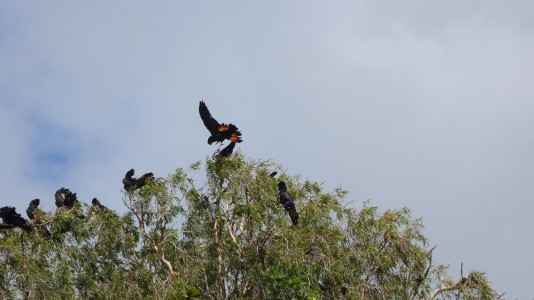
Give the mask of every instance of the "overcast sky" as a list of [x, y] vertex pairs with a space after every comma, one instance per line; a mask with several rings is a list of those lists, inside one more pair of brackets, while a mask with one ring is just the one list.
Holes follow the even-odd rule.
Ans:
[[252, 158], [273, 160], [287, 167], [288, 173], [324, 183], [329, 191], [340, 185], [350, 192], [348, 199], [358, 207], [368, 199], [382, 210], [406, 207], [423, 220], [437, 263], [451, 263], [451, 275], [459, 277], [461, 261], [465, 270], [484, 270], [499, 292], [506, 292], [507, 299], [534, 299], [533, 270], [534, 127], [534, 1], [284, 1], [150, 1], [84, 1], [0, 1], [0, 177], [0, 205], [14, 205], [22, 213], [31, 199], [40, 198], [45, 210], [54, 209], [53, 193], [62, 186], [72, 189], [84, 203], [97, 196], [103, 204], [123, 213], [121, 180], [127, 170], [134, 167], [139, 174], [150, 171], [161, 177], [210, 155], [216, 149], [206, 143], [208, 134], [198, 115], [198, 100], [205, 100], [213, 115], [221, 122], [233, 122], [242, 130], [244, 142], [237, 148]]

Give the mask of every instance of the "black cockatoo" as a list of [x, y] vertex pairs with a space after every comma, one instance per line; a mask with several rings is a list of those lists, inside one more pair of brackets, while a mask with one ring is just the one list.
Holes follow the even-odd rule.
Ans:
[[65, 201], [64, 202], [65, 206], [71, 208], [78, 202], [76, 193], [70, 193], [65, 197]]
[[226, 157], [230, 156], [233, 152], [233, 150], [236, 144], [235, 142], [232, 142], [224, 148], [219, 152], [219, 156], [222, 157]]
[[31, 228], [25, 223], [27, 222], [21, 215], [17, 213], [15, 208], [6, 206], [1, 208], [0, 209], [0, 218], [4, 219], [3, 220], [3, 223], [10, 225], [14, 227], [19, 227], [25, 230], [29, 230]]
[[[234, 143], [238, 143], [242, 142], [241, 133], [235, 125], [231, 124], [220, 123], [212, 117], [206, 105], [203, 101], [200, 101], [199, 108], [199, 112], [202, 120], [205, 126], [209, 131], [211, 135], [207, 141], [210, 145], [214, 142], [218, 142], [222, 144], [225, 140], [229, 140]], [[233, 146], [228, 145], [223, 151], [230, 147], [233, 151]], [[227, 150], [231, 153], [230, 148]]]
[[107, 207], [101, 204], [99, 200], [97, 198], [93, 198], [92, 201], [92, 206], [95, 206], [99, 208], [99, 210], [103, 210], [108, 208]]
[[14, 226], [10, 224], [8, 224], [0, 223], [0, 229], [10, 229], [14, 228]]
[[140, 177], [138, 178], [132, 178], [135, 173], [134, 169], [131, 169], [126, 173], [124, 178], [122, 182], [123, 182], [124, 189], [128, 191], [132, 191], [145, 185], [147, 180], [154, 177], [153, 173], [146, 173]]
[[279, 200], [289, 214], [293, 225], [298, 225], [298, 222], [299, 216], [297, 212], [295, 207], [294, 202], [291, 196], [287, 191], [287, 186], [285, 182], [281, 181], [278, 185], [279, 193]]
[[77, 199], [76, 193], [72, 193], [69, 189], [63, 188], [58, 189], [55, 194], [55, 203], [57, 207], [61, 207], [66, 206], [64, 207], [72, 208], [76, 202], [80, 202]]
[[35, 199], [31, 201], [27, 209], [26, 210], [27, 215], [29, 219], [33, 220], [35, 216], [35, 212], [38, 207], [40, 203], [40, 201], [39, 199]]
[[26, 211], [27, 215], [34, 223], [39, 233], [45, 236], [50, 237], [51, 235], [47, 228], [43, 225], [40, 217], [35, 215], [36, 210], [37, 210], [40, 203], [40, 199], [35, 199], [30, 202], [30, 203]]

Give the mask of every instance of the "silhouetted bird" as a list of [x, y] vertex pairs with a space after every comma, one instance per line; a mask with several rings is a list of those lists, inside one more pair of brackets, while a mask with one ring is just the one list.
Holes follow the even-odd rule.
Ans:
[[97, 198], [93, 198], [92, 201], [92, 206], [96, 206], [97, 207], [101, 210], [107, 209], [107, 207], [101, 204]]
[[21, 215], [17, 213], [15, 208], [6, 206], [1, 208], [0, 209], [0, 218], [2, 218], [4, 223], [7, 224], [17, 227], [23, 228], [24, 230], [28, 230], [31, 228], [25, 223], [27, 222]]
[[0, 223], [0, 229], [12, 229], [14, 226], [10, 224], [8, 224]]
[[41, 219], [40, 217], [35, 215], [36, 210], [37, 210], [40, 203], [40, 199], [35, 199], [30, 202], [30, 203], [26, 211], [27, 215], [28, 215], [29, 219], [33, 220], [34, 223], [39, 233], [48, 237], [52, 236], [46, 227], [46, 226], [42, 225]]
[[77, 202], [78, 202], [76, 193], [71, 193], [67, 195], [66, 195], [64, 203], [66, 207], [72, 208], [75, 204]]
[[35, 216], [35, 211], [38, 207], [40, 203], [40, 201], [39, 199], [35, 199], [31, 201], [27, 209], [26, 210], [27, 215], [29, 219], [33, 220]]
[[276, 172], [278, 171], [273, 171], [269, 176], [274, 178], [278, 173]]
[[220, 151], [219, 156], [223, 157], [227, 157], [231, 155], [236, 144], [235, 142], [232, 142]]
[[138, 178], [132, 178], [135, 173], [134, 169], [131, 169], [126, 173], [124, 178], [122, 182], [123, 182], [124, 189], [128, 191], [132, 191], [145, 185], [147, 180], [149, 179], [153, 179], [153, 173], [146, 173], [140, 177]]
[[[223, 123], [221, 124], [212, 117], [206, 105], [203, 101], [200, 101], [199, 108], [199, 112], [202, 120], [205, 126], [209, 131], [211, 135], [207, 141], [210, 146], [213, 142], [217, 142], [221, 143], [226, 139], [232, 141], [230, 142], [238, 143], [242, 142], [241, 133], [235, 125], [231, 124], [227, 124]], [[234, 146], [231, 146], [233, 150]]]
[[293, 200], [291, 196], [287, 191], [287, 186], [285, 182], [281, 181], [278, 185], [279, 193], [279, 200], [289, 214], [292, 222], [295, 225], [299, 224], [298, 223], [299, 216], [296, 210]]
[[71, 192], [67, 189], [62, 187], [56, 191], [54, 196], [55, 198], [55, 203], [56, 207], [63, 207], [66, 193], [70, 193]]
[[77, 199], [76, 193], [72, 193], [69, 189], [67, 189], [63, 187], [56, 191], [55, 196], [55, 203], [57, 207], [61, 207], [66, 206], [64, 207], [72, 208], [76, 202], [80, 202]]

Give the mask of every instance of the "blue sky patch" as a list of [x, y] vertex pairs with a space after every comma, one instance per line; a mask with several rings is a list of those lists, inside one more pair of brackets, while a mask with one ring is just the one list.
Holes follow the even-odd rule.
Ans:
[[77, 158], [79, 153], [79, 143], [76, 142], [75, 134], [71, 130], [52, 121], [48, 120], [37, 114], [31, 114], [29, 121], [34, 131], [33, 137], [30, 143], [31, 147], [30, 154], [31, 152], [32, 163], [29, 172], [31, 178], [36, 178], [48, 182], [55, 182], [67, 177]]

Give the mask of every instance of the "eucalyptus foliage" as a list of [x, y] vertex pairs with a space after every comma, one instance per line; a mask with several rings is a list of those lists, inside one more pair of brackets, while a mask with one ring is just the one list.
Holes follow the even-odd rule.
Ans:
[[[73, 209], [59, 209], [46, 213], [39, 211], [32, 231], [24, 232], [18, 229], [0, 231], [0, 299], [495, 299], [499, 297], [492, 289], [483, 273], [474, 271], [453, 281], [446, 267], [432, 264], [432, 251], [421, 231], [423, 225], [420, 219], [413, 218], [408, 209], [380, 211], [368, 203], [346, 205], [347, 191], [340, 189], [325, 193], [321, 184], [285, 174], [282, 167], [268, 161], [253, 161], [238, 154], [228, 158], [217, 158], [193, 164], [186, 170], [180, 168], [165, 178], [158, 178], [132, 193], [125, 192], [122, 200], [128, 212], [121, 214], [78, 203]], [[286, 181], [300, 215], [299, 226], [293, 226], [284, 208], [278, 203], [278, 180]], [[268, 176], [274, 169], [282, 174], [278, 179]], [[43, 234], [43, 226], [49, 229], [51, 236]]]

